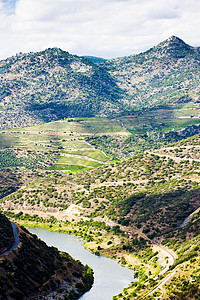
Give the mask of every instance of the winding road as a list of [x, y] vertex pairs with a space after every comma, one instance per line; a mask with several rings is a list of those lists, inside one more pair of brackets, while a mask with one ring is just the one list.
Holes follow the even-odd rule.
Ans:
[[16, 249], [19, 244], [19, 238], [16, 225], [12, 222], [11, 223], [13, 229], [14, 239], [14, 244], [11, 249], [7, 250], [7, 251], [0, 255], [0, 258], [8, 254], [14, 250], [15, 249]]

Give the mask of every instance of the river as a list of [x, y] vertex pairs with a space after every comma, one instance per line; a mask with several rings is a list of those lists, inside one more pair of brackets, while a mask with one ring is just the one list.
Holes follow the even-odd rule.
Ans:
[[84, 300], [111, 300], [113, 296], [118, 294], [122, 292], [123, 288], [127, 287], [131, 281], [134, 281], [133, 276], [134, 272], [122, 266], [115, 261], [108, 258], [94, 255], [84, 248], [83, 244], [84, 240], [72, 235], [67, 234], [63, 233], [53, 232], [43, 229], [37, 228], [29, 228], [30, 232], [35, 234], [41, 239], [47, 243], [47, 245], [57, 247], [59, 250], [67, 252], [74, 258], [80, 260], [83, 264], [87, 264], [93, 269], [95, 278], [93, 287], [79, 299]]

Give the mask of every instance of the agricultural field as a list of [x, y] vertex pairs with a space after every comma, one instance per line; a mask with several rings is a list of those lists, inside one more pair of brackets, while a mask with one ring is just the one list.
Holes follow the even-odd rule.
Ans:
[[[153, 150], [166, 146], [171, 142], [175, 142], [200, 131], [198, 111], [194, 105], [189, 104], [180, 106], [176, 109], [162, 109], [133, 113], [133, 115], [109, 118], [71, 118], [35, 126], [31, 127], [2, 130], [0, 133], [0, 148], [1, 186], [1, 197], [7, 195], [12, 191], [16, 190], [25, 183], [31, 182], [32, 178], [44, 170], [64, 172], [78, 172], [102, 166], [111, 160], [125, 158], [142, 152], [149, 149]], [[166, 129], [173, 129], [174, 127], [181, 130], [177, 131], [172, 130], [166, 133]], [[7, 171], [3, 175], [3, 170]]]
[[[134, 269], [140, 280], [123, 291], [116, 299], [137, 299], [138, 295], [144, 295], [160, 281], [160, 266], [170, 273], [174, 270], [170, 265], [167, 256], [152, 247], [151, 243], [170, 248], [177, 258], [174, 268], [181, 266], [183, 271], [176, 281], [169, 281], [162, 292], [155, 292], [153, 297], [161, 295], [167, 299], [168, 295], [176, 293], [176, 289], [187, 297], [193, 291], [199, 296], [198, 284], [199, 272], [194, 273], [194, 278], [190, 276], [198, 264], [199, 248], [193, 251], [194, 246], [199, 236], [199, 205], [200, 159], [199, 155], [200, 139], [200, 134], [183, 139], [184, 134], [177, 143], [175, 138], [154, 143], [149, 150], [147, 144], [147, 138], [141, 133], [134, 134], [128, 131], [120, 119], [70, 119], [17, 130], [4, 130], [1, 134], [1, 165], [8, 171], [0, 174], [5, 177], [0, 209], [10, 218], [26, 225], [30, 224], [75, 234], [84, 238], [86, 242], [85, 246], [96, 255], [105, 255], [117, 260], [123, 265]], [[121, 151], [125, 146], [130, 147], [131, 141], [138, 145], [138, 153], [129, 157], [129, 152], [123, 160], [113, 160], [114, 155], [108, 154], [92, 143], [91, 139], [105, 139], [118, 140], [117, 150]], [[185, 283], [188, 287], [188, 294], [181, 285], [184, 280], [184, 273], [191, 279]], [[189, 215], [197, 211], [187, 226], [182, 226]], [[129, 128], [134, 128], [130, 121], [135, 122], [134, 117], [123, 117], [129, 121]], [[13, 185], [14, 180], [21, 181], [15, 189], [9, 190]], [[193, 134], [198, 127], [191, 125], [189, 132]], [[178, 132], [172, 137], [180, 137]], [[181, 118], [187, 121], [194, 118]], [[184, 129], [180, 133], [189, 133]], [[22, 181], [26, 177], [30, 181]], [[133, 235], [126, 235], [132, 231]], [[144, 144], [140, 143], [143, 138]], [[25, 187], [21, 186], [26, 183]]]
[[41, 172], [45, 170], [57, 170], [61, 172], [76, 172], [98, 167], [104, 164], [112, 158], [100, 150], [96, 149], [85, 140], [85, 136], [96, 134], [99, 135], [106, 133], [108, 135], [129, 135], [116, 120], [111, 120], [104, 118], [94, 118], [82, 119], [78, 119], [68, 119], [31, 127], [5, 130], [0, 132], [0, 164], [1, 188], [0, 197], [7, 195], [11, 192], [15, 191], [24, 184], [28, 183]]
[[192, 103], [188, 104], [182, 105], [177, 105], [174, 109], [167, 107], [156, 109], [149, 110], [145, 110], [140, 112], [136, 112], [129, 116], [119, 117], [118, 119], [121, 124], [129, 131], [134, 134], [149, 134], [153, 131], [154, 132], [168, 132], [172, 130], [177, 131], [192, 125], [199, 124], [200, 122], [200, 117], [199, 108], [197, 104]]
[[[172, 37], [157, 46], [144, 53], [111, 60], [92, 62], [56, 48], [36, 53], [22, 54], [0, 62], [1, 82], [0, 154], [0, 211], [11, 219], [25, 225], [37, 226], [77, 235], [85, 239], [85, 247], [97, 255], [105, 255], [134, 270], [136, 281], [113, 299], [175, 299], [200, 299], [200, 271], [199, 267], [200, 247], [200, 131], [199, 70], [200, 49], [191, 47], [176, 37]], [[165, 284], [159, 285], [166, 276], [171, 276]]]
[[180, 105], [173, 109], [171, 108], [163, 108], [133, 112], [129, 115], [123, 116], [119, 116], [114, 119], [121, 125], [123, 129], [130, 133], [128, 136], [124, 135], [107, 135], [109, 134], [87, 136], [86, 140], [95, 147], [111, 155], [115, 159], [122, 159], [142, 152], [148, 149], [155, 149], [160, 148], [170, 143], [179, 141], [193, 135], [200, 133], [200, 129], [199, 125], [200, 121], [199, 116], [199, 110], [196, 104], [191, 104]]
[[[156, 236], [161, 236], [172, 228], [175, 228], [183, 222], [185, 217], [194, 210], [198, 208], [199, 202], [200, 163], [199, 159], [164, 155], [160, 152], [166, 149], [162, 149], [155, 151], [136, 155], [121, 161], [103, 163], [97, 168], [91, 168], [90, 162], [94, 163], [88, 159], [87, 164], [88, 169], [78, 173], [62, 172], [54, 172], [47, 170], [35, 183], [30, 185], [2, 201], [3, 208], [10, 208], [18, 210], [23, 209], [32, 210], [36, 213], [43, 211], [49, 213], [54, 213], [66, 218], [68, 217], [73, 218], [77, 212], [71, 216], [71, 211], [66, 210], [73, 205], [77, 206], [78, 214], [88, 218], [103, 218], [106, 216], [113, 221], [131, 225], [141, 229], [152, 238]], [[60, 156], [54, 166], [59, 166], [58, 170], [62, 170], [60, 166], [70, 164], [69, 167], [75, 165], [77, 157]], [[79, 155], [78, 161], [79, 167], [85, 163], [87, 159], [81, 159]], [[195, 142], [199, 141], [199, 135], [192, 138]], [[199, 145], [194, 145], [193, 148], [199, 149]], [[177, 149], [176, 143], [173, 149]], [[156, 214], [152, 213], [156, 210]], [[177, 219], [177, 212], [179, 216]]]

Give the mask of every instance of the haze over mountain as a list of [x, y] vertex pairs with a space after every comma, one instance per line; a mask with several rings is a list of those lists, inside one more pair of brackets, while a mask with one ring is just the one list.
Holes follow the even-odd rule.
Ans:
[[181, 103], [194, 102], [198, 105], [199, 99], [200, 48], [195, 48], [188, 45], [178, 38], [173, 36], [146, 52], [103, 62], [99, 59], [89, 59], [72, 55], [57, 48], [48, 49], [41, 52], [17, 55], [0, 62], [0, 85], [1, 89], [0, 98], [0, 128], [6, 128], [28, 126], [67, 117], [76, 117], [109, 116], [117, 113], [166, 105], [174, 106]]

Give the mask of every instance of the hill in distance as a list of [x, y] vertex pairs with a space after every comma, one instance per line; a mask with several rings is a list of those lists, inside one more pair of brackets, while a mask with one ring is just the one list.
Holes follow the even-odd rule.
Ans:
[[[8, 217], [23, 224], [41, 224], [81, 236], [85, 239], [87, 248], [96, 254], [106, 255], [137, 271], [138, 281], [131, 284], [129, 288], [113, 299], [139, 299], [152, 289], [166, 273], [161, 273], [164, 266], [164, 272], [178, 271], [163, 288], [162, 294], [158, 291], [148, 298], [175, 299], [199, 299], [200, 292], [199, 287], [200, 278], [199, 261], [200, 240], [199, 209], [200, 198], [199, 193], [199, 147], [200, 143], [199, 126], [199, 48], [193, 48], [176, 37], [172, 37], [144, 53], [102, 62], [97, 59], [88, 59], [72, 55], [57, 48], [50, 49], [37, 53], [22, 54], [1, 62], [1, 128], [13, 128], [9, 130], [2, 130], [0, 134], [0, 186], [1, 208]], [[11, 299], [16, 296], [20, 299], [46, 295], [61, 286], [64, 277], [68, 276], [69, 282], [76, 285], [75, 293], [82, 293], [92, 285], [92, 271], [71, 259], [68, 254], [59, 253], [56, 249], [49, 247], [18, 225], [21, 246], [0, 261], [0, 299]], [[0, 253], [8, 249], [13, 242], [10, 223], [5, 217], [0, 215]], [[168, 253], [160, 264], [158, 251], [154, 252], [153, 247], [159, 243], [177, 253], [174, 265], [170, 265]], [[64, 118], [64, 120], [21, 129], [13, 127], [42, 123]], [[113, 116], [108, 118], [82, 118], [86, 116], [104, 116]], [[113, 158], [122, 158], [132, 156], [123, 160], [109, 161]], [[78, 295], [72, 294], [68, 298], [73, 299]], [[31, 184], [32, 176], [38, 176]], [[16, 191], [25, 182], [26, 186]], [[81, 114], [81, 118], [70, 118]], [[76, 168], [83, 172], [74, 172]]]
[[79, 57], [57, 48], [48, 49], [41, 52], [17, 55], [0, 62], [0, 128], [23, 127], [57, 120], [68, 117], [83, 117], [108, 116], [146, 109], [169, 106], [173, 107], [179, 104], [191, 103], [199, 109], [199, 86], [200, 58], [200, 48], [195, 48], [188, 45], [178, 38], [173, 36], [144, 53], [115, 59], [102, 61], [103, 59], [87, 57]]

